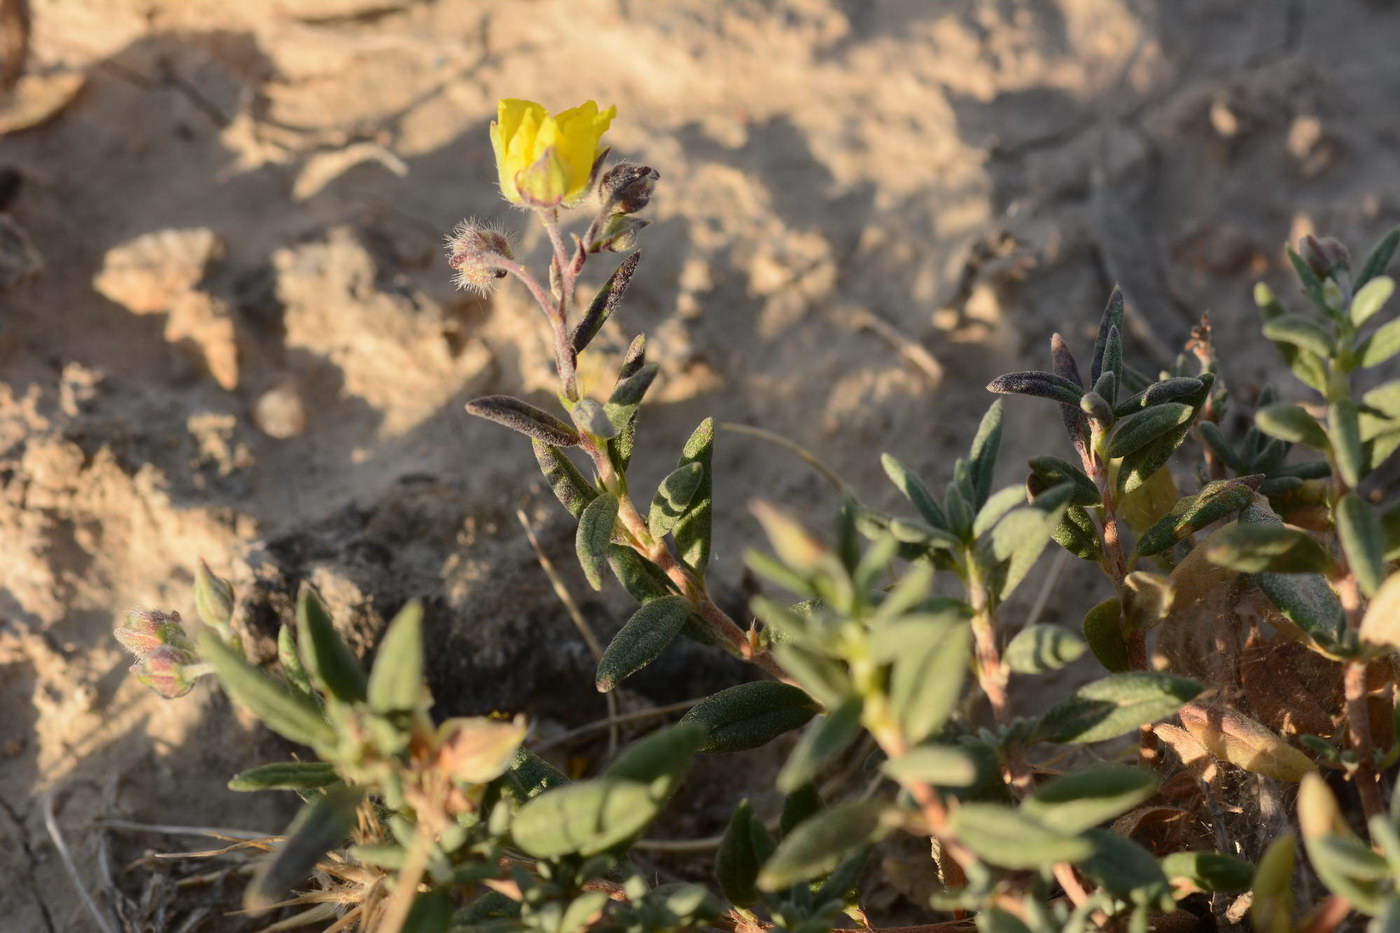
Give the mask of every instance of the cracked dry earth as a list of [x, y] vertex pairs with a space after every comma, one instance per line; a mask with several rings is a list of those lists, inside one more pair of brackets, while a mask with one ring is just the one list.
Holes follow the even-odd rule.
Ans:
[[[568, 568], [569, 528], [538, 484], [527, 445], [461, 412], [471, 396], [504, 391], [548, 401], [549, 353], [522, 291], [508, 286], [487, 302], [451, 291], [439, 237], [466, 214], [526, 228], [495, 196], [486, 127], [498, 96], [530, 96], [558, 109], [587, 97], [618, 105], [614, 152], [656, 166], [663, 176], [626, 312], [601, 338], [613, 355], [644, 329], [663, 373], [645, 417], [636, 471], [644, 485], [661, 477], [689, 430], [706, 414], [776, 430], [814, 450], [874, 504], [891, 503], [875, 454], [886, 448], [940, 480], [985, 406], [987, 378], [1043, 359], [1052, 330], [1084, 342], [1112, 282], [1122, 282], [1133, 310], [1135, 351], [1165, 360], [1201, 312], [1211, 310], [1234, 390], [1250, 393], [1273, 363], [1255, 336], [1248, 286], [1260, 276], [1282, 290], [1281, 244], [1314, 228], [1366, 243], [1400, 218], [1395, 6], [1357, 1], [1126, 0], [709, 2], [389, 0], [34, 0], [35, 45], [28, 78], [0, 106], [0, 819], [0, 929], [32, 932], [92, 929], [45, 825], [46, 802], [87, 889], [129, 930], [251, 930], [254, 921], [226, 916], [240, 881], [209, 862], [150, 860], [148, 852], [199, 849], [208, 841], [105, 826], [110, 820], [279, 831], [288, 801], [224, 790], [235, 769], [286, 753], [206, 684], [180, 702], [163, 703], [131, 680], [110, 632], [118, 611], [139, 605], [189, 611], [191, 568], [201, 554], [239, 587], [241, 621], [262, 656], [299, 580], [319, 585], [356, 647], [371, 651], [385, 618], [411, 596], [427, 599], [438, 711], [528, 710], [542, 737], [601, 715], [587, 654], [549, 589], [513, 513], [523, 507], [558, 564]], [[720, 436], [715, 582], [722, 602], [742, 613], [748, 499], [758, 493], [819, 518], [833, 503], [823, 483], [789, 456], [744, 435]], [[679, 700], [743, 675], [710, 655], [679, 645], [622, 697], [627, 708]], [[772, 768], [772, 752], [704, 771], [662, 833], [713, 833], [741, 791], [742, 774]], [[1002, 481], [1013, 482], [1043, 411], [1015, 404]], [[625, 616], [615, 593], [595, 597], [566, 569], [591, 623], [606, 636]], [[928, 881], [893, 860], [877, 907], [893, 910]], [[538, 260], [544, 244], [526, 232], [521, 249]]]

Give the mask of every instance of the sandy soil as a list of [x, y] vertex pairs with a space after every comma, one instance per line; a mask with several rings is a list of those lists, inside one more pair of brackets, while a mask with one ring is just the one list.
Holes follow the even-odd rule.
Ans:
[[[90, 928], [43, 823], [47, 798], [88, 887], [122, 903], [131, 929], [240, 929], [212, 912], [222, 893], [170, 902], [167, 875], [125, 866], [142, 853], [204, 843], [97, 827], [99, 818], [280, 830], [288, 801], [228, 793], [221, 784], [237, 768], [284, 753], [206, 686], [178, 703], [163, 703], [132, 681], [110, 631], [119, 610], [138, 605], [191, 611], [187, 588], [199, 554], [238, 585], [243, 622], [262, 652], [298, 580], [317, 582], [360, 647], [371, 648], [383, 619], [411, 596], [429, 600], [434, 688], [443, 713], [526, 708], [549, 730], [600, 715], [587, 653], [548, 589], [513, 513], [523, 506], [566, 568], [569, 528], [536, 480], [528, 446], [462, 413], [465, 399], [496, 391], [549, 398], [547, 349], [522, 290], [508, 286], [487, 302], [452, 291], [438, 242], [463, 215], [529, 229], [495, 194], [487, 125], [499, 96], [533, 97], [557, 109], [589, 97], [618, 106], [614, 150], [662, 172], [641, 268], [620, 321], [601, 338], [614, 354], [644, 330], [662, 367], [635, 471], [655, 481], [700, 417], [761, 425], [810, 446], [875, 504], [891, 504], [875, 453], [887, 448], [941, 480], [988, 401], [981, 386], [997, 372], [1041, 363], [1052, 330], [1084, 343], [1112, 282], [1122, 282], [1134, 313], [1136, 352], [1167, 360], [1202, 311], [1211, 310], [1236, 389], [1246, 393], [1274, 363], [1255, 338], [1248, 286], [1262, 276], [1287, 294], [1280, 244], [1313, 228], [1365, 243], [1400, 219], [1396, 8], [1378, 1], [1081, 0], [712, 2], [380, 0], [34, 0], [36, 42], [30, 77], [0, 107], [0, 190], [19, 182], [0, 219], [0, 836], [0, 927], [28, 931]], [[740, 554], [755, 535], [743, 503], [757, 493], [823, 516], [833, 498], [811, 471], [750, 437], [721, 436], [715, 587], [737, 613], [745, 596]], [[740, 673], [694, 649], [677, 648], [633, 690], [632, 704], [679, 700]], [[1042, 436], [1045, 409], [1014, 404], [1004, 480]], [[585, 602], [591, 622], [606, 633], [622, 621], [623, 604], [613, 593]], [[708, 831], [733, 800], [706, 790], [686, 831]], [[526, 231], [522, 248], [539, 259], [544, 245]]]

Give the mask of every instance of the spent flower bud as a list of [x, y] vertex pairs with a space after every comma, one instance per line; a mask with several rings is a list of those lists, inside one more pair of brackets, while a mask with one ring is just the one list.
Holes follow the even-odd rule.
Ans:
[[651, 222], [622, 213], [612, 213], [602, 225], [596, 237], [587, 246], [589, 253], [598, 253], [605, 249], [614, 252], [625, 252], [637, 247], [637, 233]]
[[208, 672], [207, 665], [201, 663], [193, 650], [164, 643], [142, 657], [129, 669], [138, 681], [166, 699], [176, 699], [190, 692], [198, 678]]
[[157, 610], [131, 610], [126, 615], [121, 625], [113, 632], [119, 643], [139, 659], [164, 646], [170, 645], [183, 650], [191, 650], [193, 646], [183, 626], [178, 612], [167, 613]]
[[1319, 238], [1310, 234], [1301, 238], [1297, 251], [1307, 265], [1319, 278], [1326, 279], [1338, 270], [1347, 271], [1350, 267], [1350, 254], [1344, 245], [1334, 238], [1330, 237]]
[[639, 211], [648, 205], [660, 173], [650, 166], [635, 163], [621, 162], [605, 173], [600, 180], [600, 193], [604, 203], [604, 210], [629, 214]]
[[489, 226], [466, 220], [458, 224], [445, 242], [449, 265], [457, 272], [454, 280], [458, 287], [482, 293], [489, 292], [497, 280], [507, 275], [507, 270], [503, 264], [514, 260], [509, 239], [504, 233]]

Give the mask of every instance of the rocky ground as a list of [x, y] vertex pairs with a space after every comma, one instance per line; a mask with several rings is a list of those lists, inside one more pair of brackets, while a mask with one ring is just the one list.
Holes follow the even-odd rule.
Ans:
[[[133, 682], [109, 630], [131, 605], [190, 611], [191, 570], [201, 554], [240, 589], [242, 619], [262, 652], [298, 581], [316, 583], [359, 648], [371, 649], [384, 618], [413, 596], [429, 601], [432, 685], [442, 713], [526, 709], [546, 735], [602, 715], [587, 652], [553, 595], [514, 514], [523, 508], [601, 633], [622, 622], [622, 599], [591, 595], [569, 563], [569, 524], [536, 479], [528, 445], [461, 411], [467, 398], [498, 391], [549, 399], [548, 347], [524, 292], [512, 285], [485, 301], [452, 289], [439, 240], [468, 214], [519, 231], [522, 252], [541, 260], [541, 238], [496, 195], [487, 129], [498, 96], [532, 97], [557, 110], [589, 97], [618, 107], [614, 151], [661, 171], [642, 263], [620, 320], [600, 337], [614, 355], [643, 330], [664, 373], [646, 413], [636, 475], [655, 482], [701, 417], [759, 425], [809, 446], [875, 505], [893, 502], [875, 454], [886, 449], [942, 480], [989, 400], [981, 386], [998, 372], [1042, 363], [1053, 330], [1084, 346], [1112, 283], [1125, 287], [1139, 359], [1167, 361], [1203, 311], [1210, 311], [1232, 389], [1247, 396], [1275, 366], [1256, 335], [1248, 288], [1259, 277], [1289, 295], [1281, 244], [1315, 228], [1362, 246], [1400, 219], [1397, 46], [1400, 12], [1385, 1], [1114, 0], [661, 2], [566, 0], [34, 0], [35, 43], [28, 76], [0, 105], [0, 876], [5, 929], [67, 932], [89, 926], [44, 820], [47, 805], [86, 885], [137, 929], [239, 929], [217, 913], [237, 879], [209, 877], [173, 897], [171, 884], [209, 866], [132, 860], [207, 842], [102, 826], [102, 819], [278, 831], [288, 803], [223, 790], [233, 770], [284, 753], [209, 687], [167, 704]], [[720, 435], [715, 589], [739, 613], [746, 587], [739, 555], [755, 536], [744, 503], [758, 493], [819, 518], [834, 504], [825, 484], [791, 456], [746, 435]], [[743, 675], [697, 649], [676, 648], [623, 699], [632, 706], [676, 701]], [[667, 832], [711, 833], [737, 794], [716, 769]], [[1041, 406], [1013, 404], [1002, 480], [1017, 480], [1017, 458], [1053, 443]]]

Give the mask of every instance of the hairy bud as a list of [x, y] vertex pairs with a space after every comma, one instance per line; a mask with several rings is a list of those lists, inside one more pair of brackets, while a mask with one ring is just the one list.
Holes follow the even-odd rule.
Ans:
[[636, 247], [638, 232], [651, 222], [622, 213], [612, 213], [602, 225], [596, 238], [588, 244], [588, 252], [593, 253], [609, 250], [613, 252], [626, 252]]
[[1338, 270], [1350, 270], [1350, 254], [1344, 245], [1334, 238], [1330, 237], [1318, 238], [1312, 235], [1306, 235], [1299, 242], [1298, 253], [1310, 269], [1321, 278], [1325, 279]]
[[143, 656], [129, 669], [137, 680], [164, 698], [175, 699], [185, 695], [192, 689], [197, 678], [207, 672], [193, 650], [169, 644], [162, 644]]
[[600, 191], [606, 210], [626, 214], [636, 213], [647, 206], [660, 174], [650, 166], [633, 163], [621, 162], [601, 176]]
[[494, 228], [468, 220], [458, 224], [446, 241], [447, 262], [456, 273], [454, 281], [458, 287], [482, 293], [489, 292], [497, 280], [508, 274], [503, 264], [514, 259], [508, 236]]
[[185, 650], [192, 650], [192, 645], [184, 629], [178, 612], [167, 613], [157, 610], [131, 610], [114, 633], [120, 644], [138, 658], [142, 658], [166, 645]]

